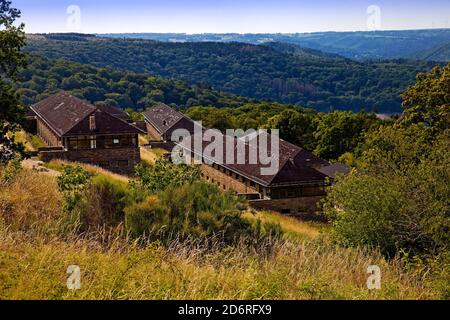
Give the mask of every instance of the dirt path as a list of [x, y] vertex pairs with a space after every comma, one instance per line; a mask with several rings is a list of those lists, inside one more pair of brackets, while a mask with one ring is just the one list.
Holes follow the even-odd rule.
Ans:
[[34, 171], [39, 172], [53, 176], [58, 176], [61, 174], [57, 171], [46, 168], [42, 166], [43, 162], [38, 160], [37, 158], [31, 158], [23, 161], [22, 160], [22, 165], [23, 167]]

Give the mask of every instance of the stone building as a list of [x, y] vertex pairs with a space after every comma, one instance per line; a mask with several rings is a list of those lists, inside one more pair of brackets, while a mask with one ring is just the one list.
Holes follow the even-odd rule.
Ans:
[[[225, 190], [231, 190], [245, 196], [249, 199], [252, 206], [258, 209], [265, 209], [293, 215], [316, 213], [316, 203], [326, 195], [326, 187], [331, 183], [334, 176], [337, 172], [346, 172], [346, 167], [332, 165], [328, 162], [299, 147], [280, 139], [278, 157], [276, 158], [278, 170], [271, 174], [262, 174], [261, 169], [266, 166], [258, 162], [250, 161], [250, 151], [253, 145], [259, 147], [258, 143], [254, 144], [251, 140], [258, 139], [260, 133], [238, 138], [233, 136], [233, 147], [230, 151], [226, 146], [223, 147], [224, 153], [222, 159], [226, 159], [227, 154], [234, 153], [234, 159], [237, 159], [238, 143], [245, 144], [245, 151], [244, 161], [229, 163], [225, 161], [217, 161], [217, 157], [207, 157], [203, 151], [208, 147], [210, 141], [202, 141], [201, 151], [194, 147], [193, 141], [172, 142], [192, 156], [201, 157], [201, 178], [216, 184]], [[184, 126], [189, 132], [193, 132], [194, 122], [182, 114], [167, 106], [158, 106], [147, 110], [144, 114], [147, 125], [148, 134], [152, 140], [167, 141], [174, 130]]]
[[31, 111], [30, 116], [34, 115], [38, 135], [47, 147], [39, 149], [39, 156], [44, 161], [49, 161], [53, 159], [61, 159], [76, 162], [86, 163], [102, 167], [117, 173], [128, 174], [133, 173], [135, 165], [140, 162], [140, 153], [138, 139], [139, 129], [131, 123], [128, 114], [118, 108], [101, 106], [96, 106], [75, 97], [61, 90], [60, 92], [35, 104], [30, 107]]

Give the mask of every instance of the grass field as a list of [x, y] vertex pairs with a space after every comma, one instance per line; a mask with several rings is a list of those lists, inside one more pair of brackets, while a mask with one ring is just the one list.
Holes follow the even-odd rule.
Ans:
[[[111, 230], [100, 229], [93, 233], [79, 234], [63, 231], [64, 212], [61, 208], [62, 196], [57, 190], [55, 177], [41, 173], [24, 170], [13, 182], [0, 187], [0, 299], [431, 299], [440, 297], [427, 278], [405, 270], [398, 259], [388, 261], [375, 251], [367, 249], [354, 249], [339, 247], [330, 243], [326, 237], [327, 228], [317, 224], [305, 223], [273, 213], [264, 212], [253, 215], [246, 213], [247, 219], [259, 219], [280, 224], [289, 237], [273, 244], [269, 247], [256, 250], [244, 246], [230, 247], [205, 247], [200, 244], [174, 241], [168, 246], [162, 246], [156, 242], [139, 245], [124, 235]], [[379, 265], [382, 271], [382, 290], [369, 291], [366, 286], [368, 265]], [[81, 290], [71, 291], [66, 288], [67, 267], [74, 264], [81, 268]], [[52, 163], [53, 168], [57, 169], [58, 164]]]

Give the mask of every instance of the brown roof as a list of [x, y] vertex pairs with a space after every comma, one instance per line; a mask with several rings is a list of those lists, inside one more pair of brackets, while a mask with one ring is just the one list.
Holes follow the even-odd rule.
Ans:
[[112, 115], [120, 119], [127, 121], [131, 121], [131, 117], [130, 116], [127, 112], [120, 108], [112, 106], [108, 106], [100, 105], [96, 107], [100, 108], [99, 109]]
[[[265, 186], [284, 186], [324, 181], [328, 175], [317, 170], [326, 167], [330, 165], [330, 163], [297, 146], [283, 140], [279, 139], [279, 153], [278, 158], [273, 160], [278, 161], [279, 169], [275, 174], [269, 175], [262, 175], [261, 168], [271, 166], [259, 162], [255, 163], [251, 163], [250, 158], [250, 149], [253, 145], [251, 142], [263, 133], [259, 132], [245, 137], [249, 142], [245, 144], [245, 163], [239, 164], [235, 162], [234, 164], [225, 164], [226, 153], [231, 151], [224, 146], [223, 162], [219, 163], [215, 161], [219, 155], [212, 155], [213, 159], [209, 160]], [[178, 128], [183, 126], [191, 132], [193, 121], [165, 104], [161, 104], [143, 112], [145, 119], [152, 125], [162, 134], [167, 132], [172, 129]], [[244, 137], [239, 138], [234, 137], [232, 141], [234, 156], [237, 160], [238, 146], [238, 142], [243, 142]], [[186, 149], [190, 150], [194, 150], [194, 142], [188, 143], [184, 140], [180, 145]], [[208, 141], [202, 141], [202, 151], [212, 143]], [[269, 153], [271, 148], [270, 141], [270, 136], [268, 133], [267, 139], [268, 147]], [[186, 118], [189, 121], [181, 121]], [[220, 133], [222, 138], [226, 137]], [[259, 153], [258, 148], [255, 153]], [[207, 129], [202, 128], [203, 132]]]
[[144, 118], [161, 134], [163, 134], [176, 125], [179, 121], [183, 119], [187, 119], [187, 117], [181, 113], [168, 106], [164, 104], [159, 104], [143, 112]]
[[67, 134], [75, 134], [92, 133], [89, 127], [89, 122], [85, 120], [93, 113], [96, 117], [96, 134], [133, 133], [137, 133], [138, 129], [120, 118], [108, 112], [109, 108], [105, 107], [96, 107], [88, 102], [75, 97], [64, 91], [61, 91], [31, 106], [31, 110], [35, 112], [37, 116], [41, 119], [59, 136], [63, 136]]
[[[328, 162], [295, 145], [280, 139], [279, 142], [279, 154], [275, 161], [278, 161], [278, 170], [275, 174], [269, 175], [262, 174], [261, 169], [269, 166], [258, 161], [255, 163], [250, 163], [250, 148], [252, 148], [252, 143], [245, 143], [245, 163], [238, 164], [235, 159], [235, 164], [226, 164], [226, 153], [229, 152], [224, 145], [223, 163], [217, 163], [228, 169], [246, 177], [260, 184], [267, 186], [276, 186], [302, 184], [307, 183], [324, 181], [327, 176], [315, 169], [317, 168], [330, 165]], [[244, 143], [237, 138], [233, 138], [234, 154], [234, 158], [237, 159], [238, 147], [238, 142]], [[193, 140], [190, 145], [182, 142], [181, 145], [189, 150], [193, 150]], [[211, 142], [207, 141], [203, 141], [203, 151]], [[271, 149], [270, 140], [270, 134], [269, 136], [267, 148], [270, 154]], [[218, 155], [213, 155], [212, 161], [217, 160]], [[250, 140], [254, 139], [258, 136], [254, 135]]]

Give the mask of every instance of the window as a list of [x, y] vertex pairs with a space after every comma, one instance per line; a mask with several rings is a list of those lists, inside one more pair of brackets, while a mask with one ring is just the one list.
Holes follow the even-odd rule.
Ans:
[[120, 143], [120, 139], [113, 139], [113, 144], [119, 144]]
[[91, 136], [90, 139], [90, 148], [92, 149], [96, 149], [96, 140], [95, 136]]
[[282, 209], [281, 213], [284, 214], [290, 214], [291, 212], [291, 210], [289, 209]]
[[68, 149], [71, 150], [84, 150], [95, 149], [97, 146], [96, 136], [80, 136], [78, 137], [72, 137], [68, 138]]
[[110, 162], [108, 161], [101, 161], [99, 164], [100, 167], [108, 167], [110, 166]]

